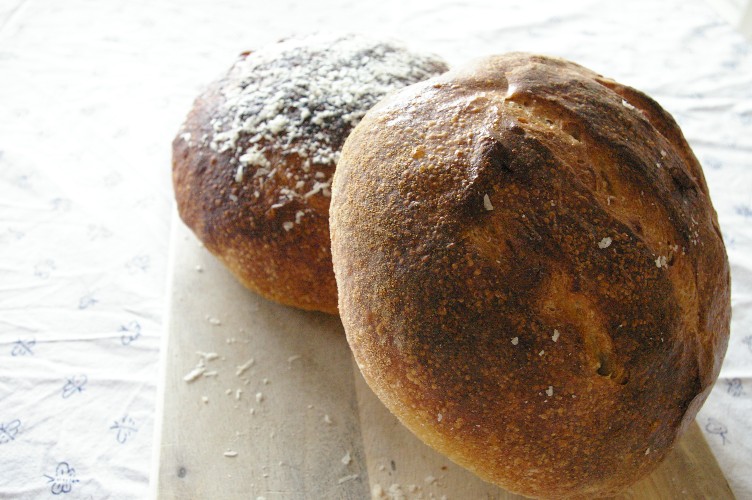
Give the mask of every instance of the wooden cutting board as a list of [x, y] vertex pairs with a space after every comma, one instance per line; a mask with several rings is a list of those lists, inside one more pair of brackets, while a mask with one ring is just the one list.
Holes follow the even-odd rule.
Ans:
[[[292, 309], [265, 300], [240, 286], [177, 219], [173, 230], [168, 327], [163, 349], [163, 376], [157, 420], [162, 429], [157, 434], [158, 456], [152, 476], [154, 497], [165, 499], [460, 499], [510, 499], [523, 498], [486, 483], [421, 443], [391, 415], [365, 384], [353, 360], [337, 317]], [[689, 498], [729, 499], [734, 497], [698, 426], [694, 423], [664, 464], [649, 477], [636, 484], [620, 498], [658, 499]]]

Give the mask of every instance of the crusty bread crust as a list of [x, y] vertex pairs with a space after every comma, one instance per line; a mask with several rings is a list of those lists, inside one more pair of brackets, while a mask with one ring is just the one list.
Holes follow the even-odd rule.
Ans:
[[361, 116], [386, 93], [448, 70], [444, 62], [434, 57], [412, 53], [401, 46], [350, 35], [314, 35], [287, 39], [255, 52], [244, 52], [225, 76], [213, 84], [197, 98], [181, 130], [173, 142], [173, 182], [179, 215], [209, 250], [219, 258], [245, 286], [270, 299], [299, 308], [337, 314], [337, 291], [331, 261], [328, 220], [331, 181], [342, 144]]
[[[297, 179], [285, 173], [302, 172], [302, 160], [297, 154], [279, 155], [267, 150], [271, 160], [285, 166], [262, 184], [249, 173], [241, 184], [235, 180], [237, 168], [232, 151], [220, 152], [185, 138], [188, 132], [191, 138], [202, 138], [212, 133], [211, 124], [220, 111], [225, 98], [221, 92], [225, 80], [219, 80], [198, 97], [173, 145], [173, 183], [179, 214], [185, 223], [214, 255], [227, 267], [244, 286], [270, 299], [290, 306], [336, 314], [336, 284], [332, 273], [328, 223], [328, 208], [330, 199], [319, 193], [307, 198], [298, 197], [281, 206], [275, 207], [281, 188], [292, 188]], [[305, 211], [306, 217], [292, 232], [284, 229], [285, 222], [294, 221], [299, 211]], [[331, 178], [335, 166], [320, 164], [315, 167]]]
[[728, 340], [730, 312], [729, 267], [716, 216], [700, 166], [672, 117], [647, 96], [566, 60], [516, 53], [484, 59], [401, 91], [373, 108], [347, 139], [333, 183], [330, 226], [340, 313], [354, 356], [369, 385], [391, 411], [422, 440], [485, 479], [517, 493], [535, 497], [592, 497], [613, 495], [655, 468], [697, 413], [717, 377]]

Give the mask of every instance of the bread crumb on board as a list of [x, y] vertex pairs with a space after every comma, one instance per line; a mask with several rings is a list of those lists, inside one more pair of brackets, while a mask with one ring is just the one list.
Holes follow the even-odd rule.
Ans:
[[376, 500], [448, 500], [446, 495], [437, 496], [436, 494], [429, 492], [421, 492], [421, 486], [414, 484], [409, 484], [405, 486], [407, 493], [404, 490], [402, 485], [398, 483], [392, 483], [386, 490], [379, 484], [375, 484], [371, 490], [371, 499]]
[[254, 358], [250, 358], [244, 363], [236, 367], [236, 376], [240, 376], [251, 367], [255, 363], [255, 359]]
[[206, 366], [196, 366], [182, 378], [186, 383], [190, 383], [194, 381], [200, 377], [206, 370]]
[[344, 476], [338, 479], [338, 484], [342, 484], [349, 481], [354, 480], [359, 478], [359, 474], [352, 474], [350, 475]]
[[216, 376], [217, 372], [213, 371], [207, 372], [206, 366], [207, 362], [217, 359], [220, 356], [214, 352], [208, 352], [198, 351], [195, 353], [199, 355], [199, 360], [194, 368], [183, 377], [183, 380], [187, 383], [193, 382], [203, 375], [204, 376]]

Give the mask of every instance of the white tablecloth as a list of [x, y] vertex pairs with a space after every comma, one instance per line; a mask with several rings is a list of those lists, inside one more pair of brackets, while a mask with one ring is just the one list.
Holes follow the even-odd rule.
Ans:
[[171, 221], [170, 142], [191, 103], [203, 85], [225, 70], [240, 51], [266, 44], [290, 33], [317, 30], [355, 31], [404, 40], [415, 49], [434, 51], [454, 64], [486, 54], [522, 49], [566, 57], [649, 93], [675, 116], [703, 165], [724, 234], [732, 268], [733, 292], [732, 336], [721, 378], [697, 419], [739, 499], [752, 497], [752, 260], [752, 48], [700, 0], [610, 2], [581, 0], [534, 2], [377, 1], [186, 1], [4, 0], [0, 4], [0, 498], [144, 498], [148, 492], [160, 340], [163, 336], [169, 229]]

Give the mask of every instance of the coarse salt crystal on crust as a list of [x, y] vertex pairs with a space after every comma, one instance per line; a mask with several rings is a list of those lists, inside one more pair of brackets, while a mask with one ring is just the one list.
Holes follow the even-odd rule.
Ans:
[[484, 207], [487, 211], [491, 211], [495, 209], [494, 208], [490, 200], [489, 194], [485, 194], [483, 200]]

